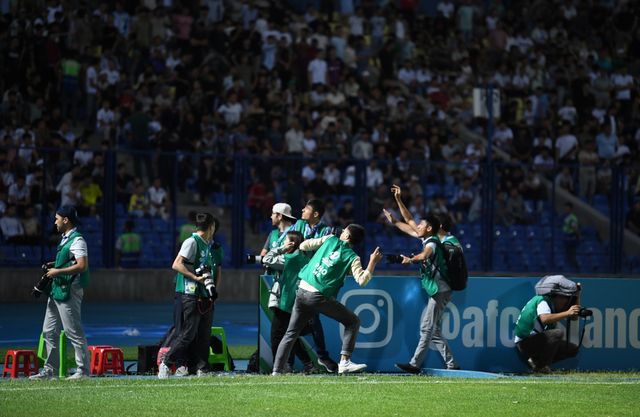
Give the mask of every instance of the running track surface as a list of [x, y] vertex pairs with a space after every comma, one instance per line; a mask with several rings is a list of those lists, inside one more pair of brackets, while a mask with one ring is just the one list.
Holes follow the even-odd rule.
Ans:
[[[119, 304], [93, 303], [83, 303], [82, 312], [82, 320], [89, 344], [94, 345], [134, 346], [157, 343], [172, 324], [173, 302], [165, 303], [123, 303]], [[0, 304], [0, 347], [22, 347], [37, 346], [45, 312], [45, 300], [36, 303], [8, 304]], [[258, 305], [254, 303], [218, 303], [214, 315], [214, 326], [224, 327], [229, 345], [257, 345], [258, 331]]]

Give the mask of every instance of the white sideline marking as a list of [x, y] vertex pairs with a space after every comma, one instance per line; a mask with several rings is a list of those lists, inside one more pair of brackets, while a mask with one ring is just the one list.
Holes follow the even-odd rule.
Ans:
[[307, 385], [313, 386], [324, 385], [360, 385], [364, 384], [377, 385], [408, 385], [457, 384], [479, 383], [488, 384], [519, 384], [524, 385], [539, 384], [563, 384], [572, 383], [582, 385], [640, 385], [640, 380], [623, 380], [617, 381], [613, 380], [599, 381], [560, 379], [543, 379], [535, 380], [531, 379], [491, 380], [482, 381], [474, 380], [470, 381], [452, 380], [415, 379], [411, 377], [402, 377], [397, 380], [369, 380], [365, 377], [358, 377], [348, 381], [332, 381], [325, 378], [313, 378], [313, 381], [284, 381], [280, 380], [255, 382], [245, 380], [241, 382], [237, 381], [196, 382], [186, 381], [179, 383], [166, 383], [160, 382], [152, 384], [112, 384], [70, 385], [64, 381], [51, 382], [60, 384], [56, 386], [41, 386], [46, 381], [36, 381], [29, 383], [29, 386], [17, 387], [0, 387], [0, 392], [35, 391], [52, 391], [74, 389], [115, 389], [124, 388], [128, 389], [137, 388], [168, 388], [191, 387], [227, 387], [232, 388], [244, 386]]

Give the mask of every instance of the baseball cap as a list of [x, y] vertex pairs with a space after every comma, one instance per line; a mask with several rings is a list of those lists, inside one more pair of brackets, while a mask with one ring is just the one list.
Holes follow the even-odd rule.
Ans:
[[296, 218], [292, 216], [291, 212], [292, 212], [291, 206], [289, 204], [283, 203], [277, 203], [273, 206], [272, 211], [273, 213], [277, 213], [289, 218], [293, 220], [296, 220]]
[[79, 220], [76, 208], [72, 205], [63, 205], [55, 212], [59, 215], [64, 218], [64, 217], [68, 218], [70, 222], [74, 225], [78, 225], [80, 223]]

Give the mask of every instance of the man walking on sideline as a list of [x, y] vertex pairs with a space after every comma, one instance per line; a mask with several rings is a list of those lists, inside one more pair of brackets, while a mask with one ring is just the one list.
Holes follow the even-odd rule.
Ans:
[[65, 366], [59, 363], [59, 337], [62, 326], [75, 351], [76, 372], [66, 379], [71, 380], [86, 378], [90, 376], [90, 364], [87, 343], [81, 320], [81, 307], [84, 291], [89, 281], [88, 256], [87, 245], [84, 239], [77, 229], [79, 221], [75, 207], [67, 205], [59, 208], [55, 216], [55, 225], [58, 232], [62, 233], [62, 239], [58, 247], [54, 267], [47, 270], [46, 275], [52, 279], [42, 332], [46, 344], [47, 358], [39, 373], [31, 376], [31, 380], [55, 378], [59, 371], [59, 366]]

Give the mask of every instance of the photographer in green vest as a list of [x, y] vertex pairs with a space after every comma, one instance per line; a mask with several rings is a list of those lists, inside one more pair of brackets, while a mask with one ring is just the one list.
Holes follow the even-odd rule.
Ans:
[[315, 252], [312, 258], [299, 273], [300, 282], [287, 331], [278, 348], [273, 369], [273, 375], [279, 375], [285, 371], [285, 366], [295, 342], [312, 317], [317, 314], [321, 313], [343, 324], [344, 330], [340, 362], [338, 366], [338, 374], [357, 372], [367, 368], [365, 364], [352, 363], [350, 359], [355, 346], [356, 339], [360, 324], [359, 318], [335, 298], [343, 285], [347, 273], [351, 273], [358, 284], [362, 287], [369, 282], [377, 264], [383, 257], [378, 247], [370, 256], [367, 268], [363, 269], [359, 256], [351, 248], [363, 242], [365, 235], [364, 227], [356, 224], [352, 224], [343, 230], [339, 238], [333, 235], [306, 240], [299, 246], [299, 250], [305, 252]]
[[[273, 356], [274, 361], [277, 349], [289, 325], [299, 281], [299, 272], [309, 262], [310, 258], [298, 249], [303, 240], [302, 233], [295, 231], [289, 231], [281, 245], [268, 251], [263, 258], [262, 263], [277, 273], [275, 282], [271, 290], [271, 295], [269, 299], [269, 307], [273, 314], [270, 337]], [[309, 355], [299, 339], [294, 344], [293, 353], [303, 362], [305, 373], [313, 372], [314, 366]], [[288, 362], [289, 368], [293, 370], [294, 356], [290, 355]]]
[[271, 231], [266, 240], [260, 255], [265, 256], [269, 251], [282, 245], [288, 232], [294, 230], [294, 222], [296, 222], [296, 218], [292, 216], [290, 205], [285, 203], [277, 203], [273, 205], [271, 218], [272, 226], [276, 227]]
[[77, 229], [79, 222], [76, 208], [66, 204], [58, 209], [55, 216], [55, 225], [58, 232], [62, 233], [62, 238], [58, 247], [54, 267], [47, 270], [45, 275], [51, 279], [51, 283], [42, 332], [46, 344], [47, 358], [39, 373], [31, 376], [30, 379], [50, 379], [58, 375], [59, 361], [59, 338], [61, 326], [74, 349], [77, 367], [75, 373], [67, 378], [71, 380], [86, 378], [90, 376], [90, 364], [86, 338], [81, 321], [81, 307], [84, 291], [89, 282], [89, 270], [87, 245], [84, 239]]
[[580, 314], [582, 309], [579, 303], [579, 285], [561, 275], [550, 275], [544, 277], [536, 286], [536, 295], [527, 302], [516, 321], [514, 342], [519, 352], [535, 373], [551, 373], [549, 365], [560, 360], [576, 356], [579, 348], [576, 344], [568, 342], [565, 338], [565, 330], [557, 327], [557, 323], [566, 319], [576, 319]]
[[[332, 228], [320, 221], [325, 212], [325, 206], [324, 202], [318, 199], [310, 199], [303, 208], [301, 212], [301, 218], [293, 224], [293, 229], [302, 233], [304, 239], [314, 239], [329, 235]], [[319, 315], [316, 314], [312, 319], [312, 335], [318, 357], [318, 363], [322, 366], [329, 372], [334, 373], [338, 371], [338, 364], [331, 358], [326, 346], [323, 327]], [[307, 254], [313, 257], [313, 251]]]
[[196, 218], [196, 232], [183, 242], [180, 250], [173, 263], [172, 268], [177, 272], [175, 292], [181, 301], [182, 308], [180, 323], [173, 323], [179, 331], [177, 338], [172, 342], [170, 348], [159, 367], [158, 379], [169, 378], [170, 372], [170, 365], [184, 359], [195, 368], [198, 376], [204, 376], [209, 373], [208, 356], [210, 340], [210, 331], [213, 318], [214, 302], [218, 295], [217, 288], [220, 279], [223, 250], [221, 246], [213, 240], [214, 235], [218, 228], [219, 222], [209, 213], [197, 213]]
[[421, 221], [417, 223], [403, 202], [401, 195], [401, 188], [394, 184], [391, 189], [404, 221], [395, 218], [388, 210], [384, 209], [383, 212], [389, 222], [406, 234], [421, 240], [423, 248], [421, 253], [410, 257], [401, 255], [403, 265], [419, 263], [422, 287], [429, 297], [426, 309], [426, 313], [422, 315], [420, 326], [420, 339], [412, 357], [408, 363], [395, 363], [396, 367], [406, 372], [419, 375], [430, 345], [439, 352], [448, 370], [460, 369], [454, 358], [446, 340], [442, 335], [442, 320], [444, 311], [452, 296], [452, 291], [448, 283], [448, 272], [439, 236], [442, 219], [430, 213]]

